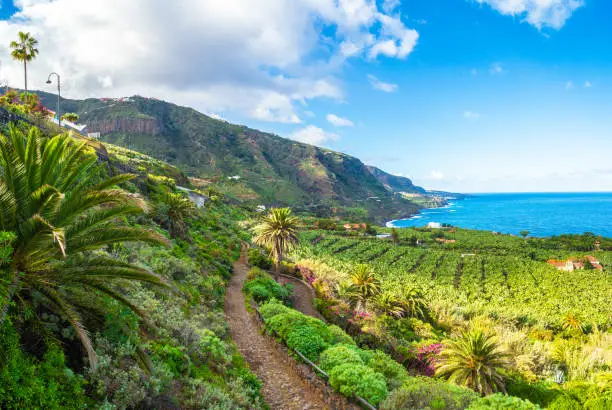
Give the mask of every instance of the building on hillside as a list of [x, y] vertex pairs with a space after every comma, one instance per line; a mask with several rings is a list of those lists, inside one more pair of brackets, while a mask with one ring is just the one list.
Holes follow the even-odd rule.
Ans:
[[437, 222], [429, 222], [427, 226], [427, 228], [434, 229], [441, 229], [441, 223]]
[[352, 224], [348, 223], [344, 225], [343, 224], [344, 229], [348, 231], [356, 231], [364, 229], [367, 227], [365, 223], [357, 224]]
[[454, 239], [436, 238], [437, 241], [443, 244], [452, 244], [456, 243], [456, 240]]
[[[558, 260], [548, 260], [547, 263], [552, 266], [556, 267], [558, 270], [571, 272], [575, 270], [581, 270], [585, 268], [585, 262], [577, 259], [573, 259], [569, 259], [564, 261]], [[603, 267], [601, 264], [594, 256], [588, 255], [586, 258], [587, 263], [589, 263], [593, 269], [602, 270], [603, 272]]]

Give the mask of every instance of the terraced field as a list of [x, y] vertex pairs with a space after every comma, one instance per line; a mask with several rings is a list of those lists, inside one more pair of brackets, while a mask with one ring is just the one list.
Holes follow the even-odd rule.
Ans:
[[[529, 243], [517, 238], [501, 235], [493, 237], [471, 231], [458, 231], [457, 245], [445, 246], [438, 244], [429, 232], [413, 231], [424, 244], [417, 246], [410, 246], [404, 243], [397, 245], [388, 240], [359, 236], [346, 237], [341, 234], [318, 231], [307, 231], [302, 234], [302, 246], [297, 256], [318, 260], [336, 271], [338, 281], [344, 281], [356, 264], [365, 263], [381, 278], [385, 289], [396, 289], [404, 285], [416, 286], [424, 290], [433, 305], [452, 310], [458, 309], [463, 313], [485, 313], [493, 316], [521, 322], [539, 323], [544, 326], [557, 326], [568, 312], [578, 312], [589, 321], [608, 328], [612, 321], [612, 289], [611, 272], [612, 252], [597, 252], [597, 256], [608, 271], [582, 270], [571, 272], [561, 272], [546, 263], [546, 257], [556, 257], [571, 253], [563, 251], [547, 251], [540, 249], [531, 249]], [[577, 257], [591, 253], [583, 252], [578, 255], [574, 252]], [[323, 237], [314, 244], [313, 239]], [[403, 232], [404, 237], [413, 233]]]

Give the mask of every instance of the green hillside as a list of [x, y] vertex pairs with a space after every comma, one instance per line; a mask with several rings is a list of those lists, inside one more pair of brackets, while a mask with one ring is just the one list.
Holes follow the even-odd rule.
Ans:
[[[227, 192], [241, 199], [268, 205], [291, 205], [302, 211], [311, 211], [321, 216], [335, 213], [341, 216], [362, 217], [367, 213], [373, 219], [379, 222], [408, 216], [418, 210], [419, 206], [388, 189], [358, 158], [283, 138], [246, 127], [214, 119], [189, 108], [154, 99], [132, 97], [120, 100], [106, 99], [62, 100], [63, 112], [78, 112], [82, 123], [88, 124], [90, 132], [100, 132], [104, 141], [131, 148], [181, 167], [191, 176], [222, 182]], [[38, 92], [44, 105], [54, 108], [56, 97], [51, 94]], [[410, 180], [401, 178], [416, 191], [424, 190], [413, 186]], [[396, 185], [401, 181], [396, 176]], [[232, 176], [240, 177], [229, 181]]]

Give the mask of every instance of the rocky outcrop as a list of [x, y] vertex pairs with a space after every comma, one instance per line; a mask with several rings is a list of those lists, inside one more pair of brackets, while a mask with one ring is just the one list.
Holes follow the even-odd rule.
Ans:
[[156, 119], [150, 118], [117, 118], [115, 119], [93, 120], [87, 122], [88, 126], [88, 132], [92, 133], [96, 132], [100, 132], [102, 136], [111, 133], [135, 133], [156, 135], [160, 134], [162, 130], [162, 126]]

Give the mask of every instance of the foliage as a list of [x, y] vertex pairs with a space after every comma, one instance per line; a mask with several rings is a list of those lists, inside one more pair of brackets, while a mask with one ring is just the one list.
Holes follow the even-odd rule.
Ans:
[[286, 343], [288, 347], [297, 350], [312, 361], [316, 361], [320, 355], [329, 345], [323, 337], [322, 333], [317, 330], [319, 329], [308, 326], [297, 326], [291, 330], [286, 339]]
[[66, 114], [62, 115], [62, 120], [65, 120], [70, 122], [75, 123], [79, 121], [79, 115], [75, 113], [64, 113]]
[[500, 410], [504, 409], [513, 410], [535, 410], [540, 409], [540, 407], [529, 402], [518, 398], [499, 393], [479, 399], [473, 402], [468, 408], [468, 410]]
[[458, 384], [469, 387], [481, 394], [490, 394], [497, 391], [505, 391], [504, 379], [500, 372], [507, 364], [506, 359], [507, 355], [500, 350], [496, 340], [490, 335], [478, 328], [464, 333], [456, 339], [449, 342], [440, 353], [440, 360], [436, 368], [436, 374]]
[[343, 364], [362, 364], [364, 363], [357, 347], [353, 345], [342, 344], [338, 344], [331, 347], [324, 351], [321, 356], [319, 362], [320, 367], [327, 372], [331, 371], [334, 368]]
[[288, 284], [284, 286], [280, 284], [266, 274], [260, 271], [253, 279], [246, 281], [244, 286], [243, 291], [253, 298], [258, 303], [263, 303], [273, 299], [285, 301], [293, 294], [293, 288], [291, 284]]
[[271, 269], [273, 262], [268, 256], [264, 255], [262, 251], [256, 248], [250, 248], [248, 251], [248, 263], [253, 266], [266, 270]]
[[289, 307], [286, 306], [281, 302], [277, 300], [269, 300], [268, 302], [262, 305], [259, 309], [259, 311], [264, 320], [267, 320], [277, 315], [286, 314], [292, 311]]
[[350, 281], [351, 279], [351, 285], [358, 297], [360, 304], [365, 308], [369, 299], [378, 294], [380, 290], [380, 282], [366, 264], [359, 264], [351, 274]]
[[471, 390], [450, 384], [427, 378], [417, 377], [409, 380], [404, 383], [403, 387], [392, 392], [386, 400], [382, 402], [380, 408], [381, 410], [422, 409], [430, 409], [461, 410], [465, 409], [473, 402], [479, 399], [479, 395]]
[[[127, 241], [163, 242], [158, 234], [118, 223], [121, 218], [141, 212], [139, 204], [123, 192], [110, 187], [133, 178], [130, 174], [107, 178], [99, 177], [101, 169], [96, 164], [96, 156], [82, 144], [78, 145], [65, 135], [44, 138], [36, 128], [31, 128], [26, 135], [14, 126], [9, 126], [9, 136], [0, 135], [0, 176], [0, 229], [17, 232], [8, 281], [8, 293], [26, 310], [35, 299], [70, 322], [87, 353], [91, 364], [96, 364], [94, 351], [79, 311], [99, 312], [100, 296], [110, 297], [124, 304], [136, 312], [141, 311], [115, 288], [118, 281], [135, 280], [160, 285], [164, 283], [160, 277], [141, 267], [115, 260], [106, 256], [93, 254], [85, 257], [84, 252]], [[5, 303], [2, 320], [7, 308]]]
[[18, 41], [12, 41], [10, 44], [12, 58], [16, 60], [24, 63], [25, 89], [27, 93], [27, 62], [34, 60], [40, 51], [36, 48], [38, 41], [31, 36], [29, 32], [19, 32], [19, 37]]
[[75, 374], [66, 365], [63, 352], [55, 345], [49, 344], [45, 353], [40, 361], [21, 351], [19, 337], [9, 320], [5, 320], [0, 329], [0, 407], [4, 409], [18, 409], [33, 408], [56, 409], [64, 408], [71, 409], [87, 408], [88, 401], [85, 394], [85, 380], [80, 376]]
[[347, 363], [334, 367], [330, 372], [330, 377], [329, 381], [331, 386], [342, 394], [349, 397], [356, 395], [362, 397], [372, 404], [376, 405], [385, 398], [388, 394], [386, 383], [383, 375], [362, 364], [355, 364]]

